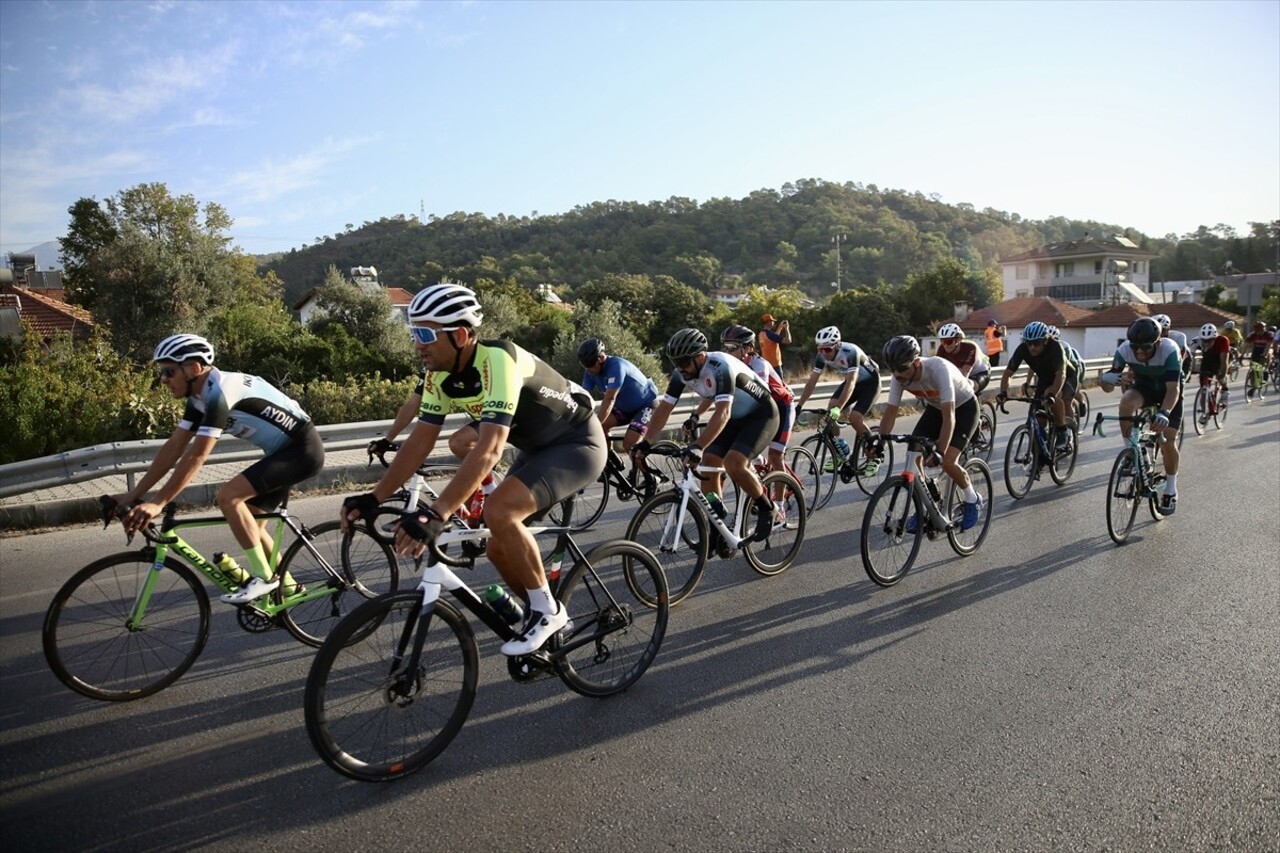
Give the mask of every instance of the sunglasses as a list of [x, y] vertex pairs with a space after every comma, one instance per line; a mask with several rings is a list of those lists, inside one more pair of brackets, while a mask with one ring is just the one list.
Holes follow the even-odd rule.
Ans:
[[907, 375], [914, 371], [914, 362], [903, 365], [894, 366], [890, 368], [891, 372], [895, 375]]
[[439, 332], [451, 332], [461, 327], [444, 327], [438, 330], [427, 327], [410, 327], [411, 338], [415, 344], [422, 345], [428, 345], [436, 342], [440, 336]]
[[838, 347], [832, 346], [819, 346], [817, 350], [821, 353], [828, 354], [834, 353]]
[[688, 368], [694, 364], [695, 357], [680, 357], [672, 360], [676, 367], [683, 370]]
[[725, 342], [722, 346], [723, 351], [728, 352], [737, 352], [744, 349], [744, 345], [732, 342]]
[[167, 380], [171, 378], [180, 371], [178, 367], [167, 367], [157, 371], [156, 376], [157, 380]]
[[1155, 349], [1156, 343], [1144, 343], [1142, 344], [1133, 344], [1133, 349], [1138, 352], [1149, 352]]

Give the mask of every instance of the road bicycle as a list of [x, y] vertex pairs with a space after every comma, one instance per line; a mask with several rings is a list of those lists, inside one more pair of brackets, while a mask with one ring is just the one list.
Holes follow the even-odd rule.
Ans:
[[1078, 421], [1069, 420], [1067, 425], [1069, 444], [1063, 451], [1058, 448], [1059, 428], [1055, 425], [1053, 413], [1046, 404], [1043, 397], [1006, 398], [1000, 405], [1001, 412], [1009, 414], [1004, 405], [1009, 402], [1024, 402], [1028, 404], [1027, 420], [1013, 430], [1006, 448], [1004, 478], [1009, 494], [1017, 500], [1025, 497], [1043, 469], [1047, 468], [1054, 483], [1059, 485], [1066, 484], [1074, 469], [1078, 453]]
[[[569, 526], [574, 531], [584, 530], [595, 524], [607, 509], [611, 490], [622, 501], [635, 500], [642, 502], [663, 489], [671, 487], [681, 476], [680, 471], [652, 466], [647, 461], [632, 459], [629, 467], [613, 445], [615, 438], [610, 436], [606, 467], [597, 480], [577, 493], [572, 506], [572, 518], [566, 521], [565, 508], [568, 504], [563, 503], [553, 508], [548, 515], [553, 524]], [[680, 448], [674, 441], [662, 440], [653, 445], [668, 448]]]
[[[846, 451], [839, 444], [840, 427], [838, 421], [831, 418], [829, 410], [805, 410], [798, 413], [797, 424], [802, 425], [814, 424], [817, 428], [815, 434], [805, 439], [801, 446], [811, 453], [823, 474], [824, 481], [814, 502], [814, 510], [820, 509], [828, 503], [833, 495], [837, 480], [847, 483], [856, 480], [861, 491], [868, 496], [886, 479], [894, 464], [892, 444], [880, 444], [883, 457], [868, 456], [868, 445], [860, 433], [856, 433], [853, 445]], [[878, 434], [878, 427], [873, 426], [868, 429], [873, 436]]]
[[[412, 509], [421, 511], [431, 505], [440, 497], [428, 480], [443, 477], [452, 477], [457, 471], [456, 466], [432, 466], [426, 460], [418, 467], [405, 486], [381, 503], [370, 526], [371, 530], [389, 544], [394, 541], [395, 529], [404, 513]], [[460, 528], [480, 527], [486, 490], [482, 487], [446, 521], [449, 526]], [[400, 444], [384, 441], [371, 443], [367, 449], [369, 464], [376, 457], [384, 469], [390, 467], [385, 453], [400, 451]], [[495, 469], [491, 474], [493, 479], [489, 489], [494, 489], [504, 476]]]
[[1166, 439], [1163, 433], [1152, 431], [1151, 422], [1158, 409], [1153, 406], [1142, 409], [1134, 416], [1108, 415], [1099, 412], [1094, 423], [1094, 433], [1101, 436], [1103, 420], [1127, 421], [1132, 424], [1126, 444], [1115, 459], [1108, 482], [1107, 499], [1107, 528], [1109, 536], [1116, 545], [1123, 545], [1127, 540], [1135, 520], [1139, 502], [1146, 499], [1151, 517], [1158, 522], [1164, 518], [1159, 512], [1160, 491], [1166, 480], [1163, 458], [1160, 446]]
[[[313, 661], [303, 697], [308, 737], [324, 762], [343, 775], [362, 781], [392, 781], [419, 770], [444, 751], [466, 721], [478, 687], [479, 649], [475, 633], [457, 605], [468, 611], [503, 642], [520, 631], [460, 579], [449, 567], [474, 568], [475, 556], [450, 557], [440, 545], [482, 542], [490, 533], [487, 529], [445, 530], [430, 547], [431, 556], [417, 589], [377, 597], [353, 611], [335, 627]], [[569, 615], [568, 625], [532, 654], [507, 658], [508, 675], [520, 683], [555, 674], [571, 689], [584, 696], [603, 697], [624, 691], [639, 679], [655, 659], [665, 634], [669, 610], [666, 581], [657, 560], [644, 547], [622, 539], [602, 543], [584, 555], [566, 527], [535, 527], [531, 532], [557, 534], [556, 552], [571, 556], [572, 566], [562, 573], [554, 563], [547, 572], [554, 596]], [[446, 589], [457, 604], [441, 597]], [[643, 591], [643, 602], [633, 592], [637, 587]]]
[[1255, 399], [1260, 401], [1265, 398], [1270, 378], [1266, 367], [1262, 361], [1251, 360], [1246, 377], [1246, 391], [1245, 398], [1247, 404]]
[[[784, 470], [802, 487], [806, 501], [806, 512], [810, 517], [815, 511], [815, 502], [825, 483], [824, 473], [808, 448], [797, 445], [785, 449], [783, 457]], [[674, 474], [669, 480], [672, 485], [683, 480], [685, 466], [680, 456], [681, 447], [670, 442], [661, 442], [663, 446], [657, 457], [666, 460], [666, 469]], [[682, 426], [682, 437], [686, 443], [694, 442], [705, 425], [691, 416]], [[771, 470], [766, 452], [753, 458], [752, 465], [757, 477], [763, 479]]]
[[995, 445], [995, 441], [997, 422], [996, 408], [992, 400], [980, 401], [979, 412], [979, 419], [976, 431], [962, 454], [962, 459], [979, 458], [988, 462]]
[[[966, 531], [962, 529], [964, 494], [949, 477], [942, 473], [930, 474], [912, 465], [913, 453], [921, 453], [927, 458], [936, 455], [936, 442], [932, 439], [906, 434], [881, 435], [883, 442], [907, 444], [907, 463], [901, 473], [888, 477], [869, 500], [862, 520], [860, 551], [866, 573], [873, 582], [883, 587], [893, 586], [903, 578], [914, 563], [924, 537], [934, 540], [945, 534], [954, 552], [963, 557], [975, 553], [986, 538], [990, 525], [994, 495], [990, 469], [981, 458], [972, 457], [961, 463], [981, 501], [977, 524]], [[938, 480], [946, 478], [945, 489], [939, 489]]]
[[1234, 382], [1237, 380], [1243, 361], [1243, 355], [1237, 347], [1231, 347], [1229, 354], [1227, 377], [1229, 381]]
[[[658, 559], [667, 578], [670, 604], [674, 606], [691, 594], [703, 575], [712, 544], [712, 531], [718, 536], [719, 555], [726, 559], [741, 549], [754, 571], [766, 576], [779, 575], [794, 563], [804, 539], [808, 514], [804, 490], [790, 475], [783, 472], [770, 472], [761, 477], [761, 484], [773, 503], [774, 520], [769, 535], [764, 541], [754, 541], [756, 518], [747, 511], [753, 502], [742, 498], [729, 500], [733, 505], [733, 521], [726, 523], [730, 511], [726, 505], [724, 518], [713, 508], [697, 482], [711, 475], [725, 475], [722, 467], [701, 465], [687, 470], [676, 489], [658, 494], [643, 503], [628, 524], [626, 538], [647, 547]], [[650, 453], [666, 453], [671, 451], [654, 446]], [[644, 598], [643, 590], [635, 589], [637, 596]]]
[[1207, 377], [1202, 376], [1202, 380], [1194, 401], [1192, 415], [1193, 427], [1197, 435], [1202, 435], [1211, 420], [1216, 428], [1221, 429], [1225, 423], [1228, 412], [1228, 391], [1225, 385], [1221, 384], [1215, 374]]
[[[70, 689], [91, 698], [109, 701], [129, 701], [149, 696], [171, 685], [191, 667], [206, 645], [210, 623], [210, 600], [198, 576], [203, 575], [227, 594], [238, 589], [237, 580], [183, 539], [180, 531], [227, 524], [223, 515], [177, 519], [177, 503], [165, 506], [158, 528], [153, 522], [141, 531], [146, 543], [142, 548], [105, 557], [81, 569], [61, 587], [46, 611], [42, 632], [44, 655], [57, 678]], [[309, 527], [288, 513], [287, 497], [278, 510], [254, 516], [276, 522], [269, 562], [283, 582], [271, 594], [236, 607], [237, 624], [248, 633], [263, 633], [279, 625], [303, 644], [318, 648], [337, 622], [358, 603], [396, 589], [400, 572], [393, 551], [362, 525], [353, 525], [343, 535], [336, 520]], [[100, 499], [106, 524], [128, 511], [106, 496]], [[285, 529], [292, 539], [281, 554]]]

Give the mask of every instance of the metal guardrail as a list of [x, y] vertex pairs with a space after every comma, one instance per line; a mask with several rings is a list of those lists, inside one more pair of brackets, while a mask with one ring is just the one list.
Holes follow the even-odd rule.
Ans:
[[[166, 439], [153, 439], [102, 444], [0, 466], [0, 499], [30, 492], [117, 475], [131, 476], [145, 471]], [[362, 450], [370, 441], [383, 436], [392, 421], [388, 420], [317, 426], [327, 452]], [[219, 441], [206, 464], [217, 464], [258, 459], [262, 452], [255, 446], [233, 437], [228, 441]], [[468, 421], [465, 415], [451, 415], [447, 420], [441, 436], [445, 438]], [[827, 398], [840, 382], [823, 382], [816, 386], [811, 399]], [[695, 408], [695, 403], [676, 407], [669, 423], [676, 424]], [[1086, 372], [1096, 369], [1105, 369], [1110, 363], [1110, 357], [1085, 361]], [[1004, 367], [994, 367], [992, 371], [993, 380], [1003, 375]], [[882, 379], [882, 393], [886, 392], [889, 379], [886, 373]], [[791, 386], [798, 394], [801, 386]]]

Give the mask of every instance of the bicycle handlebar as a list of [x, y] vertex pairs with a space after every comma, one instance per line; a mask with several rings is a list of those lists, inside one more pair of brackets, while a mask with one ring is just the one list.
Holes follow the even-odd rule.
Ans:
[[[102, 518], [104, 522], [104, 530], [108, 528], [112, 520], [119, 519], [123, 525], [123, 520], [134, 506], [138, 505], [142, 501], [136, 501], [128, 505], [122, 504], [109, 495], [102, 495], [97, 499], [102, 510]], [[155, 543], [163, 542], [161, 532], [152, 521], [139, 531], [132, 532], [126, 531], [126, 543], [131, 545], [136, 533], [140, 532], [147, 541]], [[176, 511], [176, 503], [171, 503], [164, 507], [162, 514], [165, 518], [171, 518]]]
[[[386, 452], [398, 452], [403, 445], [383, 439], [378, 439], [367, 446], [366, 451], [368, 455], [367, 466], [372, 464], [372, 460], [376, 457], [384, 469], [389, 468], [390, 464], [385, 457]], [[416, 473], [425, 477], [429, 467], [426, 459], [418, 467]]]
[[936, 439], [910, 434], [880, 434], [877, 438], [881, 441], [907, 444], [909, 448], [913, 445], [918, 446], [922, 452], [933, 454], [937, 454], [937, 444]]

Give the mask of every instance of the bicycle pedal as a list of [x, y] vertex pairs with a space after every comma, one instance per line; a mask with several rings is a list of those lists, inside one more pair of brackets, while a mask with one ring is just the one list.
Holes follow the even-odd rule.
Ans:
[[546, 652], [541, 649], [530, 654], [508, 658], [507, 665], [509, 674], [514, 681], [521, 683], [527, 683], [549, 677], [555, 672], [554, 663]]

